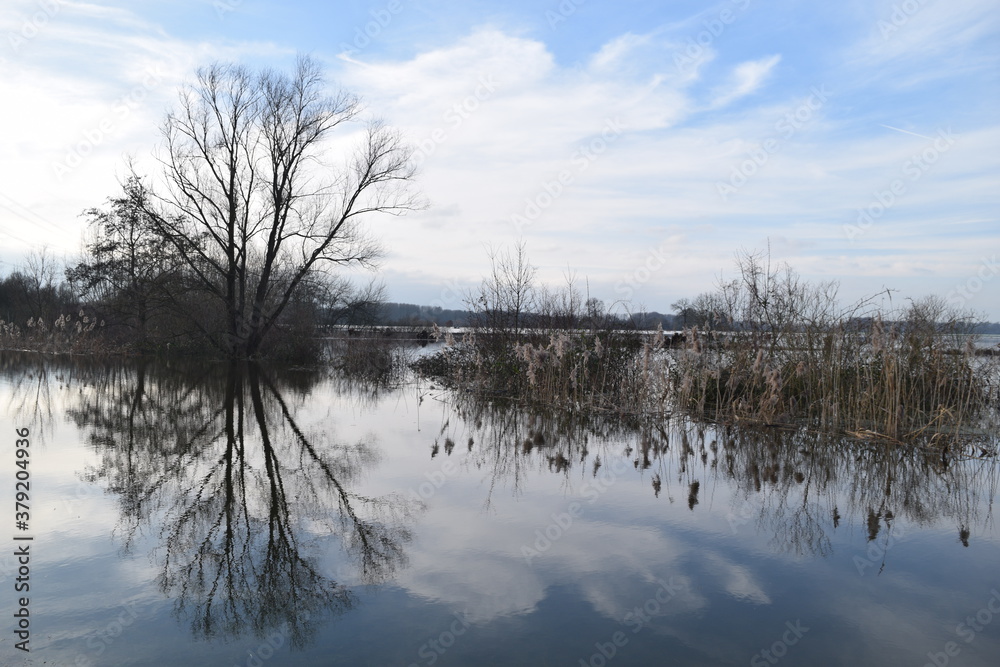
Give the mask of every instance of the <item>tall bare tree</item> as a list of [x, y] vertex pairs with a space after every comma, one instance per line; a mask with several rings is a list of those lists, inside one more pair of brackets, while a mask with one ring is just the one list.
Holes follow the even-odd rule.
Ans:
[[[166, 188], [151, 211], [160, 232], [172, 244], [205, 292], [219, 305], [226, 321], [205, 331], [221, 350], [235, 357], [255, 357], [304, 282], [336, 265], [372, 265], [381, 253], [379, 247], [358, 225], [364, 217], [376, 213], [400, 214], [419, 205], [409, 187], [414, 171], [409, 151], [397, 133], [377, 121], [368, 122], [360, 133], [349, 129], [362, 112], [358, 98], [344, 91], [328, 94], [320, 66], [308, 57], [300, 57], [291, 75], [269, 70], [254, 72], [242, 66], [217, 63], [198, 71], [195, 83], [182, 89], [179, 106], [164, 122], [165, 151], [162, 157]], [[346, 130], [357, 143], [352, 153], [338, 165], [331, 157], [336, 130]]]

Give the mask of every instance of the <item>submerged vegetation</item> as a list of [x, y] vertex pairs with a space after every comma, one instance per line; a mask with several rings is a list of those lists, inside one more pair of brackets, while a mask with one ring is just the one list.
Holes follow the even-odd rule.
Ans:
[[[862, 575], [907, 557], [889, 549], [911, 527], [947, 526], [965, 547], [988, 531], [990, 503], [997, 491], [998, 469], [993, 461], [943, 459], [938, 452], [855, 441], [803, 429], [792, 432], [653, 415], [621, 415], [599, 411], [553, 411], [542, 405], [504, 405], [479, 395], [410, 387], [388, 397], [390, 405], [420, 391], [421, 427], [405, 433], [356, 432], [330, 415], [331, 407], [369, 398], [360, 376], [345, 384], [317, 370], [270, 369], [244, 362], [211, 364], [170, 360], [111, 360], [0, 352], [0, 381], [9, 413], [45, 432], [70, 419], [91, 453], [73, 502], [99, 497], [113, 501], [117, 519], [114, 536], [123, 554], [140, 555], [148, 548], [160, 594], [172, 601], [175, 616], [199, 639], [230, 639], [284, 629], [292, 646], [309, 645], [325, 623], [365, 603], [360, 586], [384, 584], [409, 563], [417, 524], [438, 486], [418, 469], [391, 494], [367, 485], [391, 451], [429, 454], [442, 481], [454, 473], [484, 498], [485, 507], [503, 504], [503, 494], [532, 498], [549, 477], [560, 495], [573, 493], [598, 526], [609, 520], [589, 506], [607, 492], [636, 502], [639, 488], [661, 513], [669, 504], [742, 541], [750, 533], [765, 535], [775, 552], [830, 556], [836, 547]], [[860, 525], [866, 537], [865, 550], [845, 550]], [[444, 494], [433, 503], [468, 502], [469, 496]], [[361, 353], [360, 341], [351, 341], [352, 353]], [[530, 560], [538, 553], [520, 550]]]
[[767, 335], [728, 336], [720, 344], [702, 346], [696, 341], [673, 359], [670, 374], [674, 404], [690, 413], [720, 420], [750, 421], [767, 424], [801, 422], [824, 429], [849, 430], [868, 437], [907, 439], [924, 434], [936, 437], [981, 432], [982, 419], [994, 416], [998, 401], [995, 366], [976, 356], [973, 342], [961, 333], [961, 322], [939, 323], [923, 319], [919, 303], [903, 313], [902, 319], [887, 323], [881, 312], [864, 324], [838, 320], [825, 327]]
[[[996, 357], [977, 354], [971, 315], [951, 311], [942, 300], [931, 297], [891, 311], [877, 306], [875, 297], [843, 309], [837, 305], [835, 284], [809, 285], [787, 266], [773, 267], [763, 254], [743, 254], [738, 260], [739, 277], [698, 298], [699, 323], [675, 335], [617, 328], [600, 319], [594, 307], [583, 310], [571, 284], [559, 302], [566, 306], [554, 313], [531, 309], [530, 275], [524, 271], [522, 257], [494, 259], [494, 271], [469, 304], [476, 309], [473, 325], [461, 340], [447, 340], [444, 351], [417, 364], [421, 372], [441, 378], [467, 392], [553, 407], [627, 414], [683, 413], [701, 419], [772, 426], [791, 425], [849, 433], [858, 437], [913, 442], [946, 447], [961, 439], [982, 440], [996, 424], [1000, 393]], [[547, 325], [555, 318], [565, 326]]]
[[330, 340], [326, 350], [330, 359], [329, 363], [335, 375], [345, 381], [378, 389], [400, 386], [410, 375], [409, 363], [410, 359], [406, 349], [400, 342], [387, 337], [370, 334], [361, 338], [341, 338]]

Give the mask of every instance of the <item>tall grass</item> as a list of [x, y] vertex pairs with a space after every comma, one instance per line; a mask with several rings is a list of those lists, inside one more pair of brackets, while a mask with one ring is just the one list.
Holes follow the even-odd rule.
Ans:
[[[443, 351], [437, 355], [418, 360], [417, 371], [443, 379], [459, 389], [486, 396], [510, 398], [527, 403], [574, 409], [588, 409], [621, 413], [646, 412], [653, 401], [647, 395], [653, 387], [639, 362], [645, 345], [637, 332], [605, 330], [601, 331], [560, 330], [523, 332], [517, 338], [509, 339], [472, 329], [459, 341], [446, 339]], [[626, 404], [622, 402], [622, 396], [632, 397]]]
[[924, 435], [933, 437], [981, 432], [997, 414], [996, 364], [975, 354], [974, 344], [967, 338], [956, 348], [957, 333], [965, 329], [959, 322], [935, 323], [914, 319], [911, 313], [906, 319], [887, 324], [881, 315], [863, 326], [843, 321], [828, 329], [798, 331], [776, 347], [759, 346], [752, 337], [725, 335], [716, 345], [681, 351], [671, 369], [671, 392], [676, 406], [690, 414], [725, 421], [748, 421], [766, 424], [803, 423], [823, 429], [852, 431], [860, 435], [905, 440]]
[[946, 445], [961, 437], [986, 435], [997, 426], [1000, 394], [998, 358], [977, 355], [969, 315], [954, 312], [942, 300], [931, 297], [894, 310], [877, 307], [875, 297], [842, 309], [837, 305], [835, 284], [805, 284], [788, 266], [774, 267], [762, 255], [744, 255], [738, 262], [740, 278], [720, 285], [716, 292], [699, 297], [700, 325], [686, 330], [682, 349], [672, 348], [663, 332], [632, 332], [594, 326], [566, 329], [528, 328], [519, 323], [532, 321], [531, 313], [520, 313], [517, 327], [498, 327], [495, 313], [489, 327], [474, 327], [460, 340], [447, 340], [443, 353], [420, 361], [418, 371], [446, 379], [458, 388], [480, 395], [509, 397], [523, 403], [628, 414], [680, 412], [699, 419], [767, 425], [799, 425], [826, 431], [850, 432], [860, 437]]
[[696, 416], [726, 421], [746, 421], [766, 424], [799, 423], [827, 430], [849, 431], [861, 436], [903, 440], [925, 438], [934, 441], [962, 435], [980, 434], [996, 423], [998, 402], [997, 365], [994, 359], [976, 355], [971, 315], [955, 311], [939, 298], [929, 297], [892, 311], [874, 307], [874, 298], [838, 310], [835, 285], [808, 285], [786, 266], [772, 269], [760, 255], [744, 255], [739, 264], [740, 278], [724, 285], [707, 299], [716, 328], [705, 332], [691, 331], [692, 344], [677, 356], [671, 370], [671, 394], [676, 407]]
[[101, 354], [111, 352], [111, 348], [99, 334], [105, 323], [92, 313], [88, 314], [82, 309], [75, 315], [71, 313], [64, 313], [50, 323], [41, 318], [31, 317], [21, 326], [14, 322], [0, 321], [0, 349], [56, 353], [89, 354]]

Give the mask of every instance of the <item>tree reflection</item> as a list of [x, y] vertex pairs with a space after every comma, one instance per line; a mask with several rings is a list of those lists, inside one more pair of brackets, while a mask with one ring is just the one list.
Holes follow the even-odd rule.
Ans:
[[196, 637], [235, 637], [250, 633], [260, 637], [280, 629], [294, 646], [306, 645], [324, 617], [337, 616], [357, 603], [350, 589], [324, 574], [331, 568], [317, 557], [337, 544], [350, 554], [364, 584], [380, 583], [402, 565], [414, 507], [401, 496], [366, 497], [351, 490], [364, 470], [378, 462], [380, 454], [371, 438], [350, 445], [333, 440], [325, 430], [303, 428], [296, 415], [317, 378], [307, 373], [273, 375], [252, 364], [235, 362], [217, 366], [122, 366], [92, 375], [93, 388], [80, 394], [78, 404], [69, 411], [101, 455], [99, 464], [88, 472], [89, 480], [102, 483], [119, 498], [121, 515], [118, 533], [127, 552], [147, 527], [160, 531], [160, 589], [175, 600], [175, 614], [190, 621]]
[[[262, 635], [287, 626], [292, 644], [306, 643], [323, 617], [345, 612], [356, 602], [349, 590], [331, 576], [321, 554], [343, 550], [368, 584], [386, 580], [403, 562], [414, 508], [399, 496], [364, 497], [357, 492], [362, 473], [379, 463], [379, 450], [371, 439], [345, 444], [303, 416], [318, 403], [310, 394], [321, 379], [325, 391], [355, 390], [354, 380], [339, 384], [309, 372], [273, 374], [253, 365], [93, 364], [79, 360], [51, 369], [45, 364], [9, 369], [0, 362], [0, 374], [19, 379], [19, 392], [37, 399], [31, 414], [50, 415], [64, 412], [47, 401], [71, 399], [71, 413], [101, 457], [87, 475], [113, 493], [120, 503], [119, 537], [125, 551], [136, 548], [138, 538], [150, 529], [160, 532], [160, 586], [200, 637]], [[463, 459], [465, 471], [485, 475], [487, 508], [496, 492], [519, 494], [540, 475], [553, 475], [571, 493], [604, 489], [623, 477], [639, 481], [654, 503], [677, 503], [684, 513], [718, 520], [720, 498], [730, 498], [721, 530], [738, 539], [763, 533], [775, 551], [822, 556], [832, 555], [836, 531], [854, 531], [865, 540], [865, 556], [875, 563], [904, 527], [952, 526], [958, 544], [975, 547], [978, 528], [988, 525], [999, 472], [995, 454], [961, 459], [933, 450], [853, 440], [794, 428], [767, 429], [566, 411], [555, 414], [449, 392], [445, 401], [429, 400], [421, 410], [440, 410], [440, 425], [428, 446], [428, 456]], [[351, 400], [377, 403], [385, 397], [380, 389]]]
[[56, 400], [53, 394], [55, 387], [62, 388], [72, 374], [70, 369], [55, 367], [41, 355], [12, 351], [0, 350], [0, 376], [10, 383], [10, 391], [6, 392], [6, 404], [0, 407], [18, 423], [31, 425], [35, 438], [46, 438], [55, 420]]

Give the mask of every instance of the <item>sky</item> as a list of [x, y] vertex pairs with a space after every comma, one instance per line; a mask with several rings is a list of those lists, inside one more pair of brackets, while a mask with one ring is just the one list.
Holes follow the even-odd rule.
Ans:
[[377, 277], [386, 283], [389, 300], [463, 308], [463, 294], [487, 272], [489, 247], [504, 249], [523, 241], [540, 280], [557, 288], [573, 275], [579, 287], [616, 309], [671, 311], [671, 304], [734, 277], [736, 253], [764, 250], [811, 281], [838, 281], [843, 305], [889, 289], [888, 308], [934, 293], [996, 322], [1000, 318], [1000, 9], [994, 0], [846, 0], [836, 4], [788, 0], [725, 0], [721, 2], [424, 0], [143, 0], [3, 0], [0, 17], [0, 274], [12, 272], [28, 253], [42, 250], [70, 262], [80, 254], [87, 220], [80, 214], [117, 193], [129, 157], [142, 169], [154, 169], [162, 121], [197, 68], [219, 60], [289, 70], [298, 54], [310, 54], [324, 66], [331, 91], [346, 88], [365, 100], [364, 119], [381, 118], [413, 144], [419, 169], [415, 186], [429, 206], [402, 217], [373, 217], [365, 222], [387, 251]]

